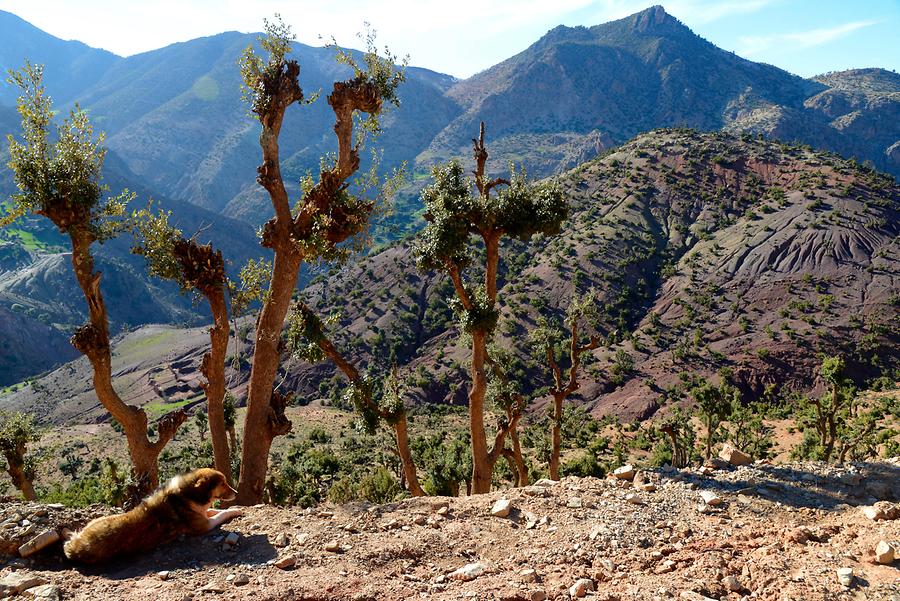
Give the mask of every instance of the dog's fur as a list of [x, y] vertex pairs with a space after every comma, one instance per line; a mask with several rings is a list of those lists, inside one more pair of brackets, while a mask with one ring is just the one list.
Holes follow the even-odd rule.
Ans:
[[149, 551], [184, 534], [196, 535], [204, 533], [235, 517], [242, 515], [241, 510], [236, 508], [221, 510], [212, 509], [211, 505], [218, 499], [229, 501], [235, 499], [236, 491], [229, 486], [223, 474], [213, 469], [203, 468], [173, 478], [163, 487], [142, 501], [138, 507], [125, 513], [95, 519], [64, 544], [65, 555], [70, 559], [89, 564], [102, 563], [114, 558]]

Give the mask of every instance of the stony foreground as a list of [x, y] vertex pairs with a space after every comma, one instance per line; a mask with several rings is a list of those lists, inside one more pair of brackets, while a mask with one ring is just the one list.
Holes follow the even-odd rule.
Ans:
[[[527, 600], [583, 598], [601, 600], [742, 600], [805, 601], [851, 599], [900, 600], [900, 524], [900, 464], [880, 463], [831, 468], [818, 465], [753, 465], [721, 470], [627, 472], [606, 480], [570, 478], [476, 497], [411, 499], [383, 506], [353, 505], [306, 510], [260, 506], [247, 508], [244, 516], [203, 537], [176, 542], [150, 555], [98, 569], [77, 568], [64, 559], [59, 541], [26, 557], [9, 557], [0, 571], [0, 597], [22, 591], [23, 596], [41, 599], [127, 600], [156, 601], [191, 599], [324, 600], [490, 599]], [[6, 502], [0, 508], [0, 550], [17, 556], [19, 547], [43, 533], [76, 527], [105, 511], [102, 507], [79, 510]]]

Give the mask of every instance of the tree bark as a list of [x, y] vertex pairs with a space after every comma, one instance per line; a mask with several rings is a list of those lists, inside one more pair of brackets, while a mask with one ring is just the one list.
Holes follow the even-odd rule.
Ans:
[[554, 393], [553, 405], [553, 413], [551, 425], [551, 453], [549, 465], [550, 479], [559, 481], [560, 452], [561, 442], [561, 429], [563, 402], [565, 397], [560, 393]]
[[158, 456], [167, 443], [173, 438], [178, 428], [188, 418], [183, 410], [179, 409], [166, 414], [159, 422], [157, 441], [153, 442], [148, 438], [148, 420], [145, 410], [124, 403], [112, 386], [111, 359], [108, 324], [108, 316], [100, 289], [101, 274], [93, 272], [93, 259], [89, 248], [94, 239], [86, 227], [76, 225], [68, 229], [72, 247], [72, 261], [76, 278], [88, 304], [89, 323], [78, 329], [71, 339], [72, 345], [89, 359], [93, 369], [93, 383], [98, 399], [106, 409], [123, 427], [133, 467], [134, 496], [144, 496], [158, 486]]
[[225, 389], [225, 363], [230, 330], [227, 307], [223, 287], [205, 291], [214, 319], [214, 325], [210, 330], [211, 350], [203, 356], [201, 370], [207, 381], [200, 386], [206, 391], [209, 428], [213, 450], [215, 468], [224, 474], [230, 485], [232, 480], [230, 451], [225, 423], [224, 403]]
[[517, 429], [521, 413], [514, 418], [510, 427], [509, 436], [512, 446], [512, 452], [519, 476], [517, 482], [517, 487], [523, 487], [529, 485], [529, 479], [527, 467], [524, 461]]
[[275, 430], [274, 425], [280, 422], [280, 417], [273, 410], [274, 383], [280, 362], [280, 350], [281, 332], [291, 300], [301, 262], [299, 254], [295, 252], [276, 252], [268, 299], [263, 308], [258, 322], [255, 348], [251, 371], [246, 412], [241, 466], [236, 504], [247, 506], [260, 503], [264, 492], [270, 447], [276, 435], [289, 432], [292, 426], [288, 420], [286, 429]]
[[26, 475], [24, 455], [26, 451], [23, 444], [21, 448], [16, 450], [16, 452], [5, 452], [4, 455], [7, 462], [7, 471], [11, 478], [14, 486], [21, 492], [25, 501], [34, 501], [36, 496], [31, 479]]
[[487, 353], [486, 346], [486, 332], [476, 331], [472, 333], [473, 350], [471, 364], [472, 388], [469, 395], [469, 411], [471, 444], [473, 467], [471, 487], [472, 494], [480, 494], [489, 492], [492, 480], [493, 464], [490, 460], [484, 423], [484, 407], [487, 384], [485, 365]]

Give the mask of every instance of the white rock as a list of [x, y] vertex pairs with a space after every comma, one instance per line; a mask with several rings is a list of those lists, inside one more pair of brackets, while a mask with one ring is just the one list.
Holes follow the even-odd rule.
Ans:
[[732, 592], [738, 592], [742, 590], [742, 586], [739, 580], [733, 575], [729, 575], [724, 578], [722, 582], [726, 589]]
[[277, 568], [284, 570], [288, 569], [292, 567], [296, 564], [296, 557], [293, 555], [287, 555], [276, 560], [273, 565]]
[[157, 572], [157, 576], [162, 580], [168, 580], [170, 576], [170, 571], [166, 570], [161, 571]]
[[335, 540], [327, 542], [323, 547], [325, 551], [335, 553], [341, 553], [343, 550], [339, 542]]
[[889, 565], [895, 560], [895, 552], [893, 546], [883, 540], [877, 544], [875, 551], [875, 559], [877, 563], [884, 565]]
[[44, 584], [24, 590], [21, 594], [23, 597], [33, 599], [37, 601], [60, 601], [62, 597], [62, 593], [58, 587], [50, 584]]
[[19, 554], [23, 557], [27, 557], [55, 543], [60, 540], [60, 534], [55, 530], [45, 530], [18, 548]]
[[499, 499], [493, 505], [490, 512], [492, 516], [497, 517], [503, 518], [508, 517], [511, 511], [512, 506], [510, 500], [506, 499]]
[[250, 577], [245, 573], [238, 573], [234, 578], [232, 582], [235, 586], [243, 586], [250, 583]]
[[567, 508], [583, 508], [583, 503], [581, 497], [573, 497], [568, 500], [566, 504]]
[[722, 500], [715, 492], [706, 490], [707, 491], [701, 491], [700, 495], [702, 499], [707, 505], [715, 507], [722, 504]]
[[626, 480], [630, 481], [633, 480], [635, 473], [633, 466], [629, 464], [627, 464], [617, 468], [613, 471], [613, 476], [621, 480]]
[[595, 591], [595, 585], [593, 580], [585, 578], [577, 580], [570, 588], [569, 591], [570, 597], [577, 598], [585, 597], [589, 591]]
[[854, 575], [852, 567], [842, 567], [837, 570], [837, 578], [839, 583], [843, 586], [848, 587], [852, 585], [854, 579]]
[[631, 493], [626, 495], [625, 499], [628, 503], [636, 505], [641, 505], [644, 503], [642, 498], [638, 495], [634, 493]]
[[678, 597], [687, 601], [717, 601], [694, 591], [682, 591]]
[[455, 580], [468, 581], [472, 580], [483, 574], [487, 571], [487, 566], [479, 562], [468, 564], [456, 570], [448, 575], [448, 577]]
[[550, 487], [557, 484], [558, 481], [546, 478], [542, 478], [535, 482], [532, 486], [543, 487]]
[[726, 443], [723, 447], [719, 454], [719, 458], [734, 466], [738, 466], [749, 465], [752, 461], [751, 457], [745, 453]]
[[240, 539], [240, 535], [235, 532], [230, 532], [225, 538], [223, 542], [226, 545], [232, 546], [237, 544]]
[[0, 579], [0, 597], [6, 597], [15, 595], [27, 589], [36, 587], [48, 583], [45, 579], [27, 572], [14, 572]]
[[277, 547], [284, 547], [288, 546], [289, 542], [288, 536], [283, 532], [279, 532], [276, 536], [272, 544]]
[[537, 582], [537, 575], [536, 570], [528, 568], [520, 571], [519, 574], [521, 578], [524, 582]]

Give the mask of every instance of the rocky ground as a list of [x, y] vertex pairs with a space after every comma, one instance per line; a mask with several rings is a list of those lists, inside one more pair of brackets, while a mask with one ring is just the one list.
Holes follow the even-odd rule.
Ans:
[[833, 467], [818, 464], [754, 465], [725, 469], [657, 470], [599, 480], [572, 478], [472, 497], [410, 499], [386, 505], [324, 506], [309, 510], [263, 506], [246, 508], [244, 516], [207, 535], [176, 542], [151, 554], [98, 569], [73, 566], [64, 559], [59, 541], [23, 559], [18, 546], [44, 532], [76, 527], [108, 510], [96, 507], [78, 510], [5, 501], [0, 508], [0, 550], [8, 554], [0, 573], [0, 596], [23, 589], [23, 595], [41, 599], [139, 600], [228, 599], [289, 600], [512, 599], [680, 600], [743, 600], [803, 601], [853, 599], [900, 600], [900, 547], [900, 461]]

